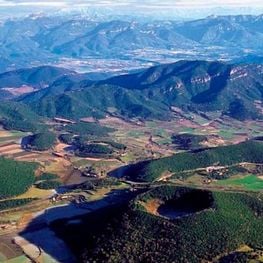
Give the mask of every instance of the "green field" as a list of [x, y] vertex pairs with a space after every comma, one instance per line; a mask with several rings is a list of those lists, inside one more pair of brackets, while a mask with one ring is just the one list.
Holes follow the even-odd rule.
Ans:
[[146, 134], [142, 131], [137, 131], [133, 130], [129, 132], [128, 132], [127, 136], [129, 137], [138, 138], [145, 135]]
[[6, 262], [6, 258], [0, 251], [0, 262]]
[[196, 129], [188, 127], [182, 127], [182, 129], [180, 129], [180, 133], [193, 133], [197, 130]]
[[153, 121], [147, 121], [146, 124], [147, 127], [152, 128], [156, 128], [157, 127], [157, 123]]
[[233, 138], [233, 132], [229, 130], [222, 130], [218, 132], [218, 135], [223, 138], [225, 139], [229, 139], [229, 140]]
[[2, 262], [11, 263], [26, 263], [30, 262], [28, 258], [25, 256], [23, 255], [18, 257], [5, 261]]
[[227, 186], [232, 186], [241, 187], [247, 190], [255, 190], [253, 191], [263, 190], [263, 180], [254, 175], [248, 175], [242, 178], [232, 178], [220, 181], [217, 182], [218, 185]]

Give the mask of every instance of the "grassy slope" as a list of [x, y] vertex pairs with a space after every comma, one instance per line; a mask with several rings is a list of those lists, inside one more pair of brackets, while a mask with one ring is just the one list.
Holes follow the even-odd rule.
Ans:
[[231, 178], [216, 182], [220, 185], [227, 186], [235, 186], [243, 188], [249, 190], [262, 190], [263, 188], [263, 179], [261, 179], [254, 175], [249, 175], [243, 178]]

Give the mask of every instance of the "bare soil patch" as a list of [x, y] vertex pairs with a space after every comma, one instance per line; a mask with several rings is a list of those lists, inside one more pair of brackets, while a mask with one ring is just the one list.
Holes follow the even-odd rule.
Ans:
[[4, 130], [0, 130], [0, 138], [9, 137], [12, 135], [9, 131]]
[[65, 149], [68, 147], [69, 147], [69, 145], [62, 143], [60, 143], [56, 145], [54, 149], [55, 152], [62, 153], [66, 153]]
[[16, 245], [12, 242], [13, 236], [12, 234], [9, 234], [5, 235], [1, 235], [0, 238], [0, 253], [4, 255], [7, 259], [11, 259], [19, 256], [23, 254], [22, 250]]
[[155, 215], [159, 215], [158, 210], [160, 206], [163, 202], [162, 200], [158, 199], [151, 199], [144, 203], [142, 203], [143, 207], [145, 208], [147, 212]]
[[19, 96], [25, 94], [30, 93], [36, 90], [33, 87], [25, 85], [21, 85], [23, 86], [17, 88], [13, 87], [7, 87], [2, 89], [11, 93], [11, 94], [15, 96]]
[[5, 145], [0, 147], [0, 153], [10, 151], [8, 150], [20, 149], [21, 151], [21, 146], [18, 144], [12, 144], [8, 145]]

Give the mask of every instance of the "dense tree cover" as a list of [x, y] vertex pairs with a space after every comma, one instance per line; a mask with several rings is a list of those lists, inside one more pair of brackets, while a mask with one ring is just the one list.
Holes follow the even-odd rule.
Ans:
[[127, 147], [123, 144], [110, 140], [100, 139], [102, 140], [94, 140], [94, 138], [90, 138], [89, 136], [75, 136], [71, 134], [62, 134], [59, 136], [59, 140], [64, 143], [67, 144], [72, 145], [76, 145], [86, 143], [84, 142], [88, 141], [92, 143], [101, 143], [106, 144], [118, 150], [125, 150], [126, 148]]
[[97, 157], [95, 156], [102, 157], [107, 157], [114, 153], [114, 151], [119, 150], [125, 150], [126, 146], [120, 143], [119, 143], [109, 140], [101, 139], [103, 140], [95, 140], [89, 137], [84, 135], [80, 136], [76, 136], [71, 134], [61, 134], [59, 137], [60, 141], [67, 144], [74, 146], [73, 148], [76, 155], [82, 157]]
[[[136, 117], [149, 118], [167, 119], [172, 116], [169, 110], [169, 106], [161, 102], [157, 98], [160, 94], [163, 98], [163, 93], [157, 90], [158, 95], [154, 98], [148, 97], [149, 90], [143, 94], [142, 91], [136, 90], [128, 90], [119, 86], [105, 85], [100, 85], [98, 86], [75, 90], [74, 92], [68, 92], [61, 94], [55, 94], [52, 96], [47, 96], [45, 95], [40, 98], [35, 94], [28, 95], [24, 102], [27, 102], [33, 110], [42, 116], [52, 117], [59, 116], [67, 118], [78, 119], [91, 116], [98, 119], [104, 118], [108, 113], [108, 109], [111, 108], [116, 109], [115, 113], [128, 118]], [[98, 94], [98, 88], [100, 91]]]
[[258, 263], [261, 262], [256, 259], [258, 259], [257, 256], [253, 255], [253, 253], [245, 252], [233, 252], [226, 256], [221, 257], [218, 261], [218, 263], [245, 263], [252, 262]]
[[5, 129], [10, 130], [16, 130], [24, 132], [36, 132], [39, 130], [43, 129], [43, 125], [42, 127], [39, 123], [35, 123], [23, 120], [14, 120], [4, 119], [3, 121], [2, 119], [2, 124]]
[[143, 194], [138, 196], [133, 204], [137, 204], [141, 202], [141, 201], [145, 202], [156, 198], [160, 200], [167, 201], [171, 199], [176, 200], [180, 199], [182, 196], [191, 193], [197, 193], [201, 195], [203, 193], [207, 193], [207, 198], [211, 201], [209, 206], [213, 207], [213, 199], [211, 191], [193, 189], [186, 187], [176, 187], [168, 185], [166, 186], [160, 186], [154, 189]]
[[74, 140], [74, 135], [70, 134], [61, 134], [59, 137], [59, 139], [61, 142], [69, 145], [73, 144]]
[[116, 142], [111, 141], [106, 143], [110, 144], [113, 148], [115, 148], [119, 150], [124, 150], [128, 147], [127, 146], [121, 143], [118, 143]]
[[0, 158], [0, 199], [18, 195], [26, 192], [29, 187], [33, 184], [35, 180], [35, 176], [34, 172], [37, 168], [37, 164], [25, 162], [18, 162], [10, 159]]
[[74, 124], [70, 124], [65, 127], [65, 131], [72, 133], [72, 134], [85, 136], [86, 135], [93, 135], [99, 137], [103, 137], [109, 135], [107, 134], [115, 131], [115, 130], [111, 128], [105, 127], [95, 123], [90, 123], [81, 122]]
[[229, 108], [227, 113], [232, 117], [242, 121], [247, 119], [254, 114], [250, 112], [250, 108], [246, 107], [241, 99], [237, 99], [230, 103]]
[[50, 189], [54, 189], [60, 186], [62, 184], [56, 179], [60, 178], [55, 174], [49, 173], [43, 173], [43, 174], [36, 178], [35, 186], [40, 189], [44, 189], [48, 190]]
[[[123, 144], [113, 141], [107, 140], [100, 140], [102, 141], [98, 141], [97, 142], [107, 144], [113, 148], [117, 149], [118, 150], [125, 150], [127, 147]], [[95, 142], [97, 141], [95, 141], [93, 141]]]
[[255, 141], [251, 140], [251, 141], [244, 142], [236, 145], [225, 146], [208, 149], [196, 152], [188, 152], [176, 154], [172, 156], [156, 160], [139, 163], [134, 165], [130, 166], [127, 170], [126, 176], [132, 179], [143, 181], [152, 181], [160, 177], [162, 173], [168, 171], [172, 173], [180, 173], [189, 170], [193, 170], [199, 168], [203, 168], [214, 165], [220, 165], [220, 166], [237, 164], [242, 162], [263, 163], [263, 142], [259, 141]]
[[238, 253], [233, 253], [220, 259], [219, 262], [222, 263], [227, 263], [231, 262], [238, 263], [245, 263], [249, 262], [249, 259], [251, 259], [247, 253], [243, 252], [236, 252]]
[[[230, 72], [237, 69], [236, 66], [218, 62], [194, 61], [181, 61], [176, 63], [156, 66], [135, 74], [122, 75], [95, 83], [87, 88], [84, 81], [83, 86], [71, 83], [72, 90], [69, 86], [65, 91], [65, 86], [58, 83], [61, 88], [56, 85], [50, 87], [49, 92], [43, 91], [36, 92], [25, 97], [22, 101], [29, 104], [33, 110], [41, 115], [50, 117], [59, 116], [76, 119], [89, 116], [100, 118], [104, 117], [108, 114], [109, 108], [114, 109], [114, 114], [123, 116], [127, 118], [136, 117], [140, 117], [146, 119], [164, 119], [168, 120], [172, 118], [171, 106], [175, 106], [186, 112], [198, 112], [218, 111], [233, 117], [241, 118], [245, 117], [250, 118], [263, 118], [253, 101], [262, 99], [261, 85], [262, 81], [261, 75], [257, 73], [256, 65], [242, 68], [248, 74], [246, 79], [240, 78], [230, 81], [231, 77]], [[202, 82], [203, 76], [212, 76], [209, 80]], [[180, 91], [174, 87], [180, 83]]]
[[207, 140], [207, 136], [202, 135], [186, 134], [176, 134], [172, 136], [172, 140], [173, 144], [179, 145], [176, 147], [181, 150], [186, 150], [199, 148], [201, 147], [200, 143], [206, 140]]
[[32, 120], [39, 121], [41, 118], [39, 116], [32, 111], [31, 111], [29, 107], [28, 107], [24, 104], [12, 101], [2, 101], [0, 107], [0, 117], [3, 119], [18, 120], [23, 121], [21, 120], [34, 121]]
[[25, 205], [37, 199], [31, 198], [26, 198], [24, 199], [16, 199], [10, 200], [0, 201], [0, 211], [3, 210], [5, 210], [21, 206]]
[[45, 125], [41, 123], [41, 119], [38, 115], [33, 112], [25, 105], [24, 104], [11, 101], [7, 101], [9, 102], [2, 102], [0, 106], [0, 121], [4, 128], [10, 130], [17, 130], [27, 132], [34, 132], [38, 131], [43, 130], [45, 129]]
[[28, 139], [26, 147], [33, 150], [44, 151], [50, 149], [54, 144], [56, 140], [56, 136], [54, 133], [50, 132], [47, 131], [47, 132], [38, 133], [28, 137]]
[[[207, 210], [174, 220], [170, 220], [150, 214], [141, 209], [141, 205], [133, 204], [145, 199], [142, 194], [123, 209], [119, 208], [111, 211], [99, 212], [86, 217], [84, 223], [77, 226], [71, 226], [65, 223], [63, 227], [60, 221], [58, 225], [61, 234], [78, 256], [83, 255], [79, 261], [86, 262], [168, 262], [194, 262], [210, 261], [216, 257], [225, 253], [230, 253], [245, 243], [252, 247], [263, 247], [263, 233], [261, 230], [263, 226], [263, 219], [248, 204], [254, 201], [261, 210], [263, 205], [260, 201], [260, 197], [254, 194], [229, 193], [219, 192], [211, 192], [215, 203], [214, 208]], [[158, 190], [149, 190], [153, 193], [146, 192], [147, 198], [166, 198], [166, 194], [172, 196], [176, 196], [176, 190], [162, 188]]]
[[109, 147], [105, 145], [99, 144], [80, 144], [79, 143], [78, 148], [75, 152], [76, 155], [80, 157], [105, 157], [110, 156], [113, 152], [113, 150]]
[[59, 187], [60, 185], [61, 187], [61, 183], [59, 181], [53, 180], [45, 180], [47, 181], [42, 181], [36, 184], [37, 188], [42, 189], [48, 190], [51, 189], [55, 189]]

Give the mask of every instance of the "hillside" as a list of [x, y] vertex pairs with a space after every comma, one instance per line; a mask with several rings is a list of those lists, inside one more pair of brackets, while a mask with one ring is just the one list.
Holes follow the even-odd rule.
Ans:
[[104, 22], [99, 24], [92, 28], [91, 27], [76, 38], [67, 42], [57, 45], [54, 49], [55, 52], [61, 54], [65, 54], [69, 56], [78, 57], [88, 56], [94, 54], [102, 53], [105, 55], [113, 55], [114, 50], [125, 51], [138, 49], [143, 47], [152, 48], [167, 48], [171, 45], [184, 47], [194, 45], [194, 42], [173, 31], [172, 28], [168, 28], [164, 25], [163, 31], [159, 29], [157, 24], [141, 24], [139, 23], [116, 20], [114, 21]]
[[[211, 260], [236, 250], [242, 245], [246, 244], [253, 248], [258, 248], [263, 246], [262, 226], [262, 203], [259, 196], [252, 194], [214, 192], [169, 186], [162, 186], [148, 191], [140, 195], [126, 207], [106, 210], [82, 217], [79, 225], [68, 224], [68, 222], [58, 221], [53, 225], [53, 229], [67, 242], [78, 257], [80, 262], [92, 261], [115, 262], [125, 261], [134, 262], [198, 262]], [[169, 210], [170, 214], [177, 215], [176, 220], [163, 217], [164, 207]], [[189, 202], [189, 198], [194, 198], [195, 202]], [[158, 212], [154, 212], [154, 203]]]
[[256, 100], [262, 101], [262, 76], [263, 69], [261, 65], [238, 66], [225, 64], [218, 62], [192, 61], [181, 61], [176, 63], [154, 67], [137, 74], [115, 77], [103, 82], [108, 84], [121, 86], [130, 89], [141, 90], [148, 99], [161, 101], [166, 105], [179, 107], [185, 110], [193, 110], [214, 111], [218, 110], [231, 116], [239, 118], [255, 117], [262, 114], [256, 108], [254, 104]]
[[26, 138], [27, 142], [26, 146], [25, 144], [22, 146], [28, 149], [40, 151], [44, 151], [49, 149], [55, 144], [56, 138], [55, 134], [54, 134], [51, 132], [43, 132], [45, 133], [40, 133], [29, 136]]
[[20, 101], [30, 106], [32, 110], [41, 115], [50, 117], [59, 116], [71, 118], [77, 118], [91, 116], [99, 118], [105, 116], [109, 112], [128, 117], [142, 117], [146, 119], [161, 119], [165, 116], [168, 120], [173, 114], [171, 108], [176, 106], [186, 112], [197, 111], [211, 112], [218, 111], [225, 115], [242, 120], [249, 119], [262, 118], [262, 105], [263, 65], [249, 65], [237, 66], [216, 62], [194, 61], [181, 61], [176, 63], [157, 66], [141, 71], [135, 74], [123, 75], [94, 83], [85, 81], [75, 82], [65, 82], [58, 80], [46, 90], [39, 91], [20, 98]]
[[194, 152], [189, 152], [179, 153], [172, 156], [156, 160], [138, 163], [127, 168], [124, 176], [132, 180], [145, 181], [150, 182], [159, 179], [163, 173], [167, 172], [172, 173], [178, 173], [190, 170], [194, 170], [200, 168], [204, 168], [215, 165], [224, 166], [236, 164], [244, 162], [259, 163], [263, 163], [263, 143], [260, 141], [248, 141], [236, 145], [224, 146], [209, 149], [205, 149], [200, 151]]
[[85, 88], [81, 90], [71, 91], [61, 94], [53, 96], [49, 93], [39, 99], [38, 94], [32, 94], [25, 97], [20, 101], [29, 105], [33, 111], [43, 116], [51, 117], [58, 116], [62, 116], [68, 118], [79, 119], [77, 118], [92, 116], [96, 118], [101, 118], [108, 114], [110, 108], [114, 109], [115, 113], [125, 116], [134, 117], [145, 117], [160, 118], [165, 111], [169, 111], [169, 107], [160, 102], [152, 100], [149, 100], [138, 91], [129, 90], [116, 86], [104, 85], [102, 86]]
[[0, 107], [0, 122], [6, 130], [16, 130], [25, 131], [36, 132], [37, 130], [41, 130], [44, 129], [44, 125], [42, 124], [43, 120], [43, 118], [38, 115], [31, 110], [27, 105], [21, 103], [10, 101], [2, 101]]
[[74, 78], [74, 76], [79, 75], [74, 72], [66, 69], [50, 66], [41, 66], [39, 67], [35, 67], [16, 70], [7, 72], [0, 74], [0, 84], [1, 100], [6, 99], [12, 99], [21, 96], [25, 94], [32, 93], [38, 90], [45, 89], [50, 85], [56, 80], [64, 76], [68, 76], [68, 78]]
[[[261, 27], [263, 24], [263, 20], [262, 16], [258, 16], [255, 20], [253, 16], [241, 16], [212, 16], [207, 18], [194, 21], [186, 22], [176, 28], [179, 33], [188, 38], [192, 40], [203, 44], [212, 45], [232, 46], [241, 47], [262, 48], [262, 31]], [[256, 38], [261, 39], [257, 44], [254, 40]]]
[[40, 67], [35, 67], [22, 69], [8, 72], [0, 74], [0, 86], [1, 88], [6, 87], [19, 87], [23, 85], [31, 85], [36, 88], [42, 88], [49, 85], [50, 84], [60, 77], [66, 75], [77, 74], [72, 71], [66, 69], [50, 66], [42, 66]]

